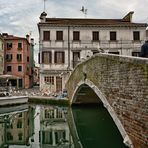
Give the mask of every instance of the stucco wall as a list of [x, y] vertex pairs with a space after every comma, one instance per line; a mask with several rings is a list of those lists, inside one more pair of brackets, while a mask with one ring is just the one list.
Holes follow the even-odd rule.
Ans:
[[66, 86], [68, 91], [68, 98], [72, 99], [75, 89], [80, 81], [84, 81], [84, 73], [86, 73], [86, 79], [92, 82], [101, 92], [105, 97], [110, 105], [114, 110], [131, 140], [135, 148], [147, 148], [148, 146], [148, 88], [148, 59], [137, 58], [131, 57], [127, 57], [112, 55], [102, 54], [98, 54], [78, 65], [74, 70]]

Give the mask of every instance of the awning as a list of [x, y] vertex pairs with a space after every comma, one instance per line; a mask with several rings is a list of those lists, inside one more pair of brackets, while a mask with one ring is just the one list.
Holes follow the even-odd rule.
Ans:
[[14, 75], [9, 75], [5, 74], [7, 75], [0, 75], [0, 78], [3, 79], [17, 79], [22, 78]]

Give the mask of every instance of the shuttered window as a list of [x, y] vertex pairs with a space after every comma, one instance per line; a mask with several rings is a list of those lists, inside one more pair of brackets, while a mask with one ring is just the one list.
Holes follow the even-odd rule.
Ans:
[[65, 53], [62, 51], [56, 51], [55, 53], [54, 60], [56, 64], [64, 64], [65, 62]]
[[47, 64], [51, 64], [52, 62], [52, 52], [50, 51], [43, 51], [42, 54], [42, 63]]
[[7, 49], [11, 49], [12, 47], [12, 43], [7, 43]]
[[13, 57], [12, 54], [6, 54], [6, 61], [8, 61], [8, 62], [12, 60]]
[[22, 54], [17, 54], [17, 61], [22, 61]]

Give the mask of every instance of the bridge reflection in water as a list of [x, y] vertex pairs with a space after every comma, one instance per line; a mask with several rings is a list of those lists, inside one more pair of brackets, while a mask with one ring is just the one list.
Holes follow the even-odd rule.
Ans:
[[125, 148], [124, 143], [123, 145], [123, 140], [118, 130], [109, 114], [106, 109], [98, 105], [89, 107], [85, 106], [77, 106], [70, 108], [45, 105], [46, 106], [40, 105], [29, 105], [31, 106], [26, 105], [9, 107], [11, 109], [5, 108], [1, 108], [0, 113], [0, 132], [1, 130], [0, 137], [0, 148], [4, 147], [11, 148], [21, 148], [23, 145], [23, 148], [83, 148]]

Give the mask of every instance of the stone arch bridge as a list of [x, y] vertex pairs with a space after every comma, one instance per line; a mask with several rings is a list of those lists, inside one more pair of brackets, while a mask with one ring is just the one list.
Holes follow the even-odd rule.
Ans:
[[120, 132], [123, 138], [123, 142], [131, 148], [148, 148], [148, 59], [133, 57], [127, 57], [115, 55], [107, 54], [97, 54], [79, 64], [73, 71], [70, 76], [68, 82], [67, 80], [66, 88], [68, 92], [68, 97], [70, 100], [71, 104], [92, 103], [99, 103], [103, 104], [108, 111], [114, 121]]

